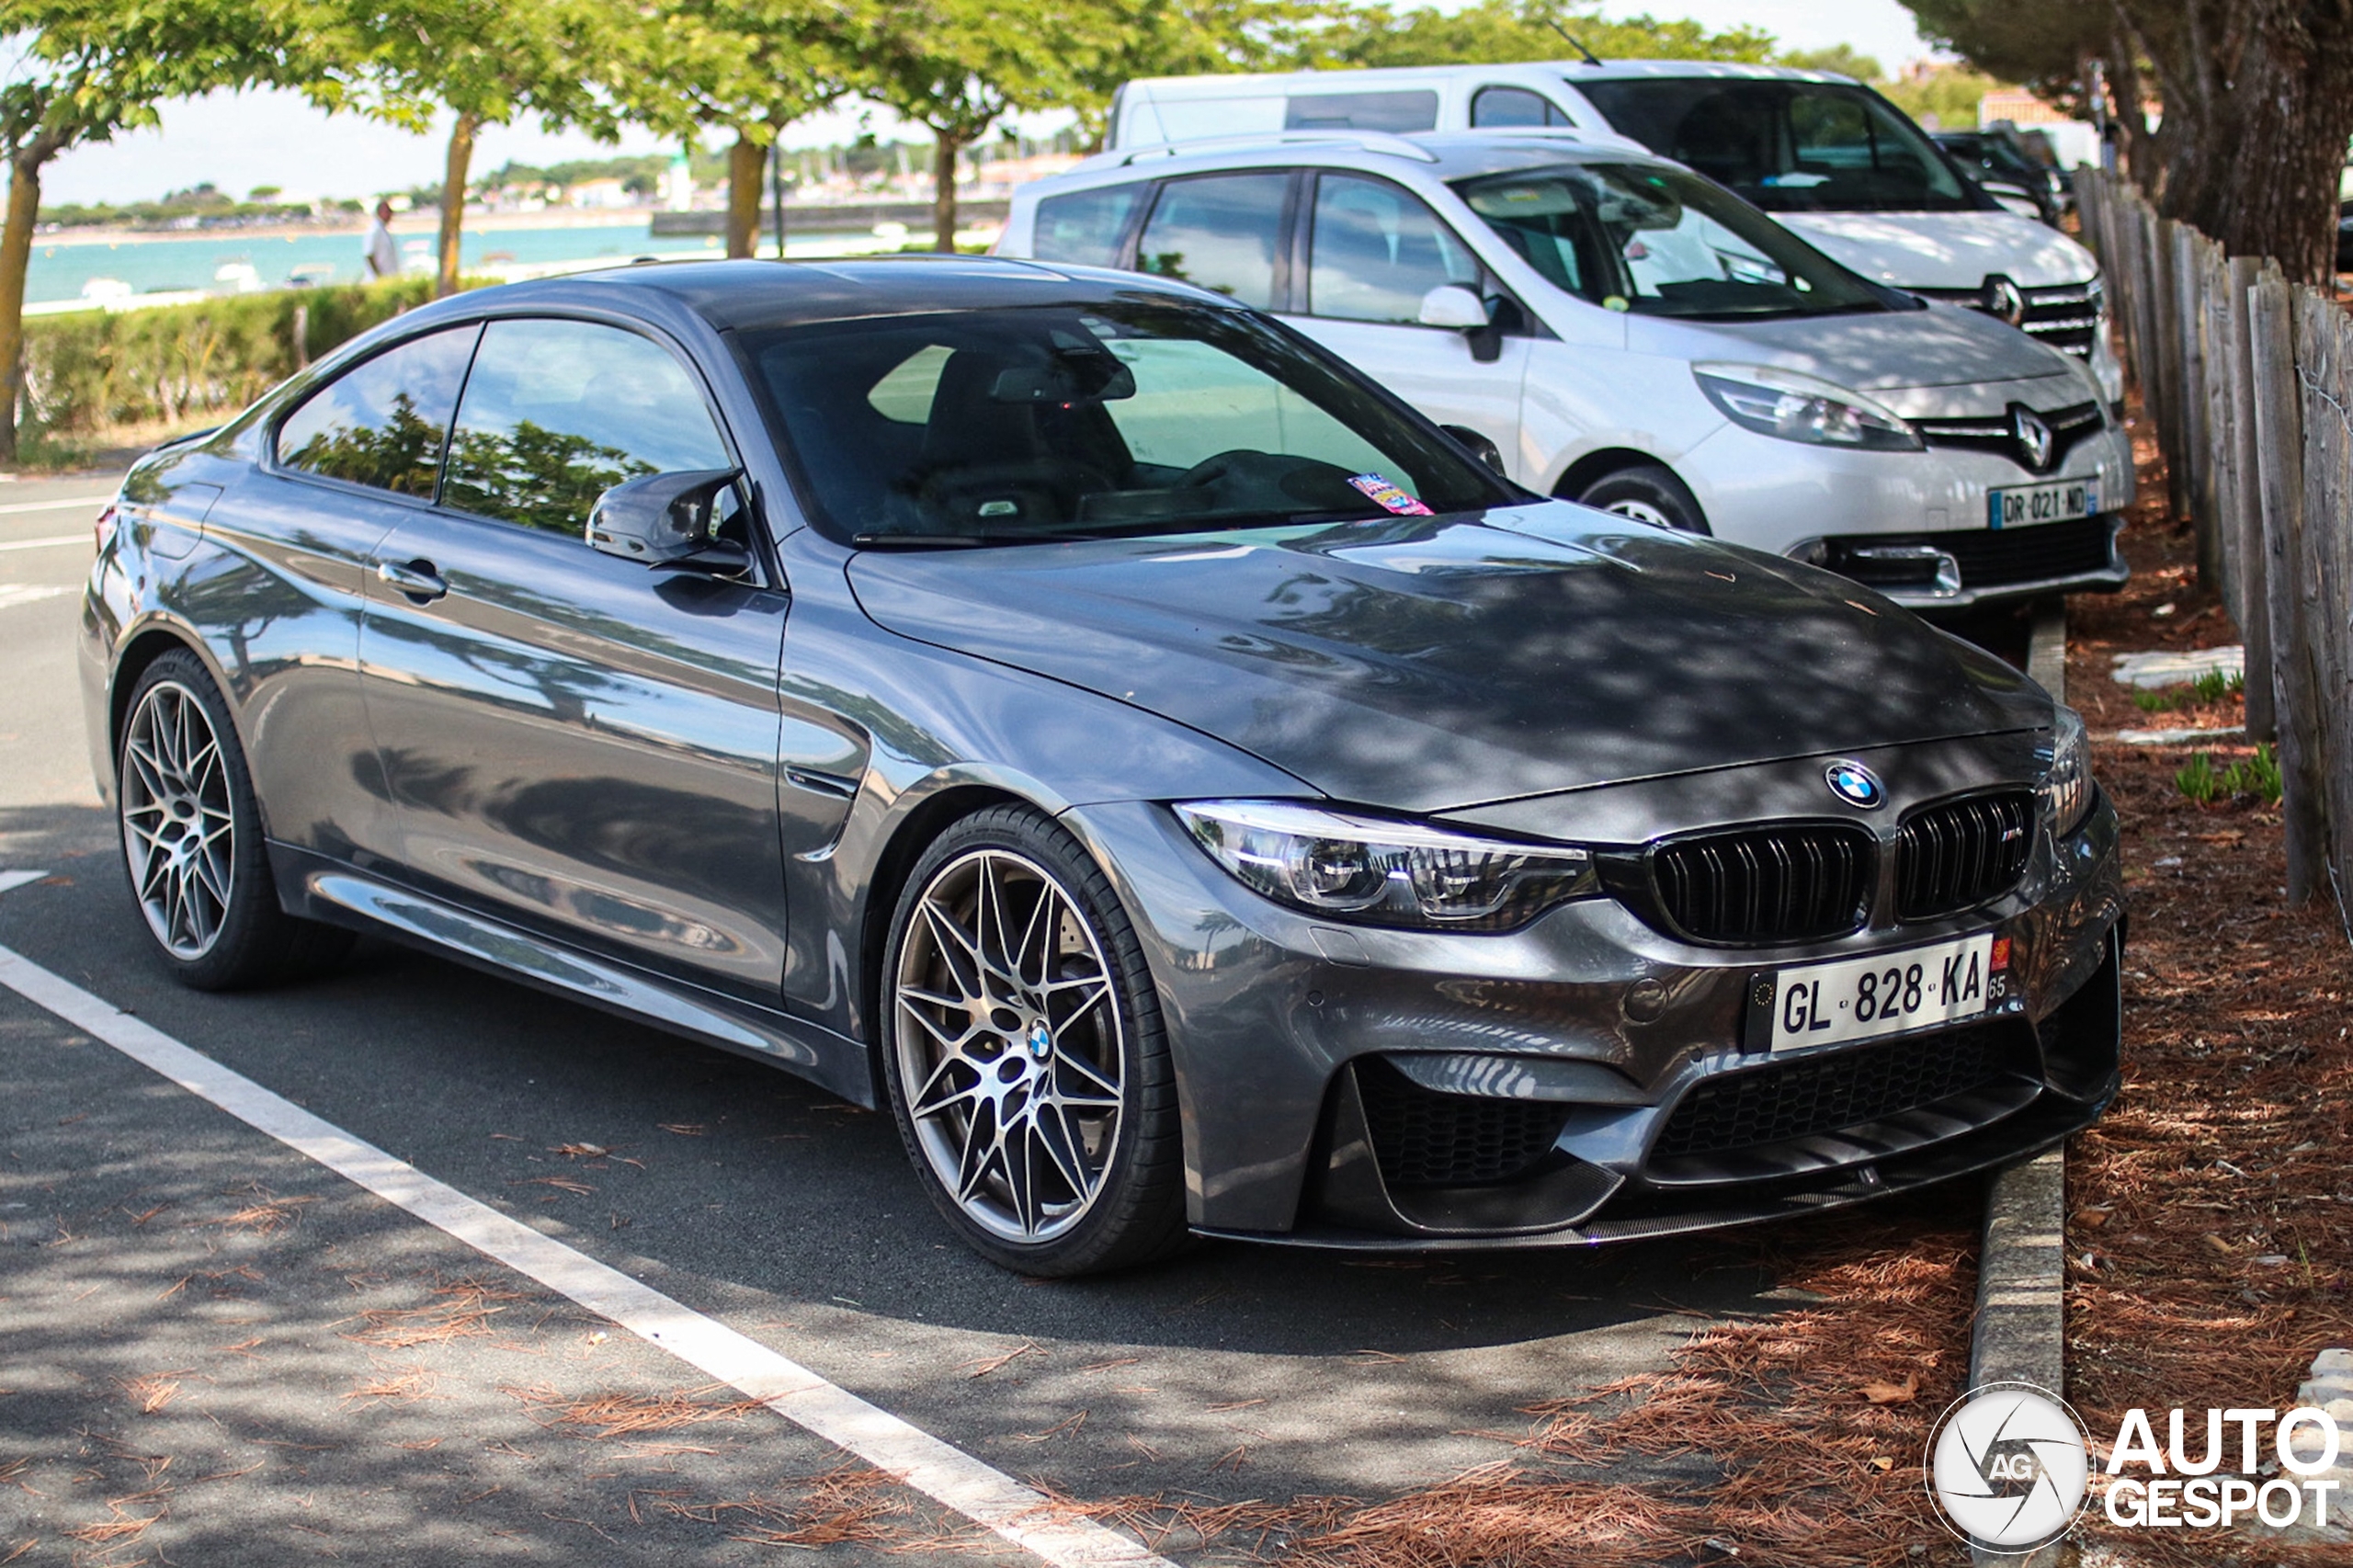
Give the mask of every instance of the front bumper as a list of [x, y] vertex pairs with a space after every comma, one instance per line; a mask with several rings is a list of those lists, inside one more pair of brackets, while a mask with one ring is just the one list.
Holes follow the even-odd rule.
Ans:
[[[2044, 833], [2014, 891], [1963, 916], [1909, 925], [1882, 920], [1837, 941], [1760, 951], [1704, 947], [1663, 934], [1614, 898], [1568, 904], [1517, 934], [1476, 936], [1346, 928], [1301, 917], [1251, 896], [1199, 852], [1165, 808], [1144, 802], [1081, 808], [1066, 817], [1114, 874], [1145, 945], [1175, 1058], [1185, 1127], [1189, 1221], [1201, 1233], [1315, 1245], [1391, 1248], [1584, 1244], [1747, 1222], [1859, 1200], [2014, 1160], [2056, 1142], [2097, 1117], [2117, 1087], [2122, 895], [2113, 812], [2103, 800], [2078, 832], [2058, 842]], [[1775, 1057], [1748, 1051], [1747, 1007], [1756, 980], [1781, 966], [1915, 947], [1983, 930], [2010, 939], [2009, 991], [1995, 1011], [1967, 1026]], [[1894, 817], [1999, 758], [1999, 737], [1864, 757], [1890, 783]], [[1819, 762], [1753, 771], [1729, 805], [1762, 821], [1802, 773], [1819, 792]], [[1593, 821], [1637, 820], [1654, 785], [1606, 790]], [[1729, 1134], [1693, 1136], [1693, 1119], [1727, 1117]], [[1482, 814], [1499, 828], [1529, 801]], [[1561, 816], [1587, 803], [1570, 796], [1545, 805]]]

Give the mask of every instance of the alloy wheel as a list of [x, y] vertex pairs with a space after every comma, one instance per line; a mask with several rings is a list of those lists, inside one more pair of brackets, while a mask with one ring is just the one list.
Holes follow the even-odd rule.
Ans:
[[159, 942], [176, 959], [200, 960], [214, 948], [228, 915], [234, 878], [234, 819], [229, 775], [219, 737], [200, 703], [186, 687], [166, 679], [147, 688], [131, 717], [125, 734], [119, 809], [133, 887], [143, 915]]
[[1105, 1188], [1126, 1112], [1123, 1025], [1102, 939], [1071, 894], [1051, 872], [1024, 855], [986, 847], [943, 864], [925, 887], [909, 920], [893, 981], [893, 1036], [910, 1121], [930, 1169], [966, 1217], [993, 1234], [1017, 1243], [1047, 1242], [1077, 1225]]
[[1622, 498], [1611, 502], [1606, 506], [1607, 511], [1662, 528], [1672, 528], [1677, 526], [1661, 508], [1647, 502], [1631, 498]]

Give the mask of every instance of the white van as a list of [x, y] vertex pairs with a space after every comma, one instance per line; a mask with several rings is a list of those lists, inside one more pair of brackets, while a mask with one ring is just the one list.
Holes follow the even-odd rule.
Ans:
[[1417, 134], [1302, 130], [1105, 154], [1017, 191], [996, 254], [1057, 266], [1109, 267], [1182, 279], [1272, 314], [1342, 357], [1530, 489], [1831, 567], [1907, 604], [1928, 608], [2120, 585], [2126, 575], [2113, 537], [2134, 488], [2131, 447], [2085, 363], [1980, 313], [1923, 301], [1855, 274], [1713, 183], [1612, 135], [1591, 140], [1542, 130]]
[[1840, 75], [1776, 67], [1699, 62], [1612, 62], [1597, 64], [1574, 62], [1135, 79], [1113, 101], [1108, 147], [1118, 150], [1245, 134], [1348, 130], [1389, 132], [1552, 127], [1593, 137], [1620, 134], [1711, 177], [1768, 211], [1857, 273], [1926, 297], [1987, 312], [2091, 364], [2107, 403], [2120, 403], [2123, 374], [2109, 347], [2098, 263], [2084, 246], [1989, 197], [1903, 113], [1867, 86]]

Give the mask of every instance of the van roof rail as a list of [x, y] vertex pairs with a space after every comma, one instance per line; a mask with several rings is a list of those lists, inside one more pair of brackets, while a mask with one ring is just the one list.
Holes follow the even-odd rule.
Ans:
[[1233, 151], [1250, 147], [1319, 143], [1358, 146], [1363, 150], [1431, 164], [1439, 161], [1434, 153], [1401, 135], [1379, 131], [1334, 129], [1274, 131], [1156, 142], [1115, 150], [1087, 161], [1086, 167], [1123, 166], [1152, 156], [1177, 157], [1201, 152]]

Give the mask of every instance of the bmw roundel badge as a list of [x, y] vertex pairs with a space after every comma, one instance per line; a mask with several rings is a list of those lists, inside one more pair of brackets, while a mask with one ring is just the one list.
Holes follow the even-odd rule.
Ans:
[[1825, 779], [1832, 791], [1847, 803], [1860, 809], [1874, 809], [1885, 802], [1885, 790], [1879, 778], [1867, 767], [1852, 761], [1839, 761], [1830, 765], [1825, 771]]

